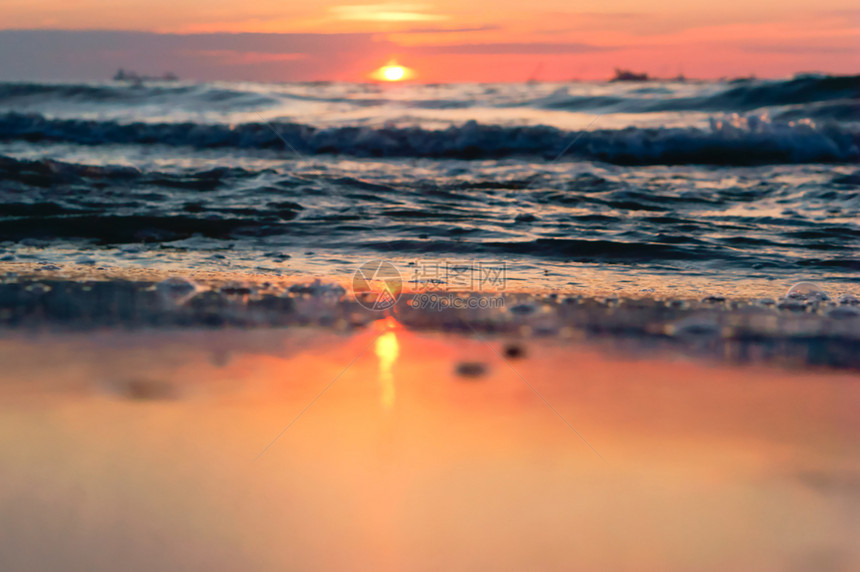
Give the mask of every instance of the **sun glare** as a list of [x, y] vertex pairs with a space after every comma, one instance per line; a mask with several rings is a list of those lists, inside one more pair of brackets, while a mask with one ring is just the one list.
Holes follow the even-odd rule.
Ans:
[[405, 74], [405, 69], [401, 66], [386, 66], [383, 70], [383, 74], [385, 79], [389, 81], [398, 81], [404, 78]]
[[410, 69], [392, 62], [377, 69], [372, 75], [373, 78], [381, 81], [393, 82], [402, 81], [408, 79], [413, 75]]

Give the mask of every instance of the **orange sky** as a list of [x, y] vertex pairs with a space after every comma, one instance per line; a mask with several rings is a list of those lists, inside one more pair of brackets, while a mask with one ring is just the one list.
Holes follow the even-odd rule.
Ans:
[[[335, 61], [324, 51], [299, 53], [285, 41], [283, 53], [222, 52], [225, 67], [246, 61], [258, 65], [263, 60], [303, 79], [364, 80], [377, 67], [392, 58], [414, 69], [416, 81], [521, 81], [534, 77], [541, 80], [600, 79], [609, 76], [617, 65], [660, 76], [714, 77], [747, 75], [782, 76], [804, 71], [857, 73], [860, 62], [860, 11], [853, 0], [730, 0], [720, 2], [657, 0], [647, 3], [636, 0], [533, 0], [525, 3], [508, 0], [449, 0], [396, 2], [327, 0], [304, 4], [272, 0], [75, 0], [2, 0], [3, 29], [135, 30], [185, 34], [212, 32], [259, 32], [297, 34], [366, 34], [375, 48], [366, 50], [367, 56]], [[288, 67], [302, 58], [314, 58], [314, 66]], [[217, 50], [209, 50], [211, 58], [218, 58]]]

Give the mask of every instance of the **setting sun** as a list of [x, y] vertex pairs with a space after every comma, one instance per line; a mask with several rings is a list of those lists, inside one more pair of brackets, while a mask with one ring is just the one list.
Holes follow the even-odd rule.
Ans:
[[383, 68], [383, 75], [386, 80], [391, 81], [397, 81], [402, 79], [405, 75], [405, 69], [401, 66], [387, 66]]
[[372, 75], [373, 78], [381, 81], [394, 82], [405, 80], [411, 78], [414, 73], [410, 69], [392, 62], [377, 69]]

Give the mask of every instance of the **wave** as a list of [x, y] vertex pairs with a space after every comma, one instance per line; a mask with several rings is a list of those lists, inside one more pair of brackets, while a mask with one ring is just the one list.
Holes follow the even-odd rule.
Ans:
[[730, 101], [739, 106], [755, 107], [799, 104], [841, 99], [860, 99], [860, 75], [842, 76], [802, 75], [789, 80], [774, 81], [742, 80], [719, 97], [725, 100]]
[[[685, 168], [667, 176], [665, 169], [646, 169], [630, 180], [626, 169], [606, 168], [599, 165], [571, 166], [570, 173], [532, 187], [533, 173], [518, 170], [521, 178], [509, 179], [511, 173], [476, 165], [472, 176], [463, 177], [449, 169], [465, 167], [444, 162], [412, 170], [407, 164], [395, 179], [382, 167], [366, 171], [367, 181], [336, 169], [297, 172], [293, 163], [242, 168], [183, 165], [169, 169], [85, 164], [0, 156], [0, 242], [30, 240], [34, 246], [56, 240], [102, 244], [151, 243], [171, 248], [211, 250], [215, 241], [239, 245], [239, 249], [263, 247], [278, 255], [299, 245], [306, 249], [379, 255], [481, 256], [490, 259], [509, 256], [526, 259], [646, 266], [655, 269], [701, 266], [710, 269], [742, 269], [746, 272], [806, 272], [809, 268], [834, 272], [860, 272], [854, 246], [860, 236], [858, 225], [858, 169], [815, 165], [746, 173], [736, 170], [697, 169], [692, 179]], [[799, 185], [787, 185], [779, 172], [790, 172]]]
[[[607, 111], [629, 113], [667, 112], [671, 111], [744, 112], [767, 107], [812, 104], [840, 100], [860, 100], [860, 76], [801, 75], [787, 80], [767, 80], [745, 79], [722, 82], [652, 83], [642, 85], [611, 84], [605, 93], [593, 93], [594, 84], [567, 83], [547, 95], [543, 87], [523, 90], [522, 86], [478, 85], [453, 87], [439, 91], [430, 86], [412, 86], [409, 99], [397, 100], [398, 104], [412, 108], [432, 110], [478, 107], [524, 107], [578, 111]], [[51, 103], [61, 104], [70, 102], [118, 105], [160, 104], [184, 109], [215, 106], [238, 110], [283, 104], [291, 100], [362, 107], [384, 106], [392, 102], [375, 86], [356, 84], [327, 84], [322, 89], [304, 84], [287, 84], [250, 87], [244, 84], [151, 82], [143, 84], [115, 83], [0, 82], [0, 104]]]
[[[19, 106], [24, 104], [55, 105], [73, 104], [104, 105], [116, 107], [149, 105], [163, 106], [166, 114], [175, 109], [181, 109], [198, 111], [202, 108], [208, 110], [248, 111], [295, 102], [303, 102], [371, 107], [380, 106], [390, 103], [387, 99], [369, 94], [362, 90], [356, 91], [345, 85], [340, 89], [332, 89], [330, 94], [309, 89], [308, 85], [294, 85], [287, 89], [282, 86], [268, 86], [262, 89], [246, 88], [239, 84], [210, 84], [149, 82], [145, 84], [123, 83], [74, 83], [0, 82], [0, 105]], [[473, 102], [437, 100], [416, 101], [410, 105], [427, 109], [471, 106]]]
[[117, 144], [187, 146], [196, 148], [293, 149], [304, 154], [337, 154], [364, 157], [408, 157], [474, 159], [493, 159], [521, 156], [555, 158], [564, 150], [567, 159], [585, 159], [625, 165], [680, 164], [742, 165], [852, 162], [860, 159], [860, 130], [833, 124], [817, 125], [811, 121], [777, 122], [755, 116], [713, 119], [709, 128], [639, 128], [570, 132], [547, 126], [504, 126], [479, 124], [473, 121], [439, 130], [429, 130], [418, 127], [391, 127], [375, 128], [360, 126], [322, 128], [292, 123], [250, 123], [235, 125], [183, 123], [122, 123], [111, 121], [52, 119], [36, 114], [13, 113], [0, 114], [0, 141], [59, 142], [87, 145], [108, 145]]
[[789, 80], [737, 80], [724, 84], [717, 91], [710, 87], [718, 84], [700, 84], [699, 94], [679, 96], [672, 90], [664, 87], [640, 88], [630, 91], [601, 95], [577, 95], [575, 88], [563, 87], [545, 97], [531, 100], [528, 105], [545, 109], [577, 111], [609, 111], [619, 113], [642, 113], [684, 111], [723, 112], [746, 112], [761, 108], [788, 106], [803, 106], [841, 100], [845, 105], [860, 99], [860, 76], [810, 76], [797, 76]]
[[180, 174], [155, 171], [146, 173], [134, 167], [114, 165], [102, 166], [77, 164], [46, 159], [36, 160], [19, 159], [0, 155], [0, 179], [10, 183], [17, 182], [32, 186], [46, 188], [53, 185], [86, 183], [90, 184], [101, 181], [131, 182], [161, 187], [201, 191], [210, 191], [216, 189], [225, 182], [251, 174], [240, 168], [220, 167]]
[[817, 121], [860, 122], [860, 100], [835, 100], [825, 102], [803, 105], [789, 106], [780, 110], [774, 114], [775, 119], [782, 121], [789, 121], [805, 119], [811, 119]]
[[269, 95], [252, 91], [225, 88], [219, 85], [158, 83], [146, 85], [120, 83], [114, 84], [84, 83], [52, 83], [10, 82], [0, 84], [0, 105], [44, 104], [61, 105], [70, 103], [118, 106], [163, 105], [167, 108], [197, 109], [201, 106], [234, 109], [232, 110], [251, 109], [278, 103], [279, 99], [273, 94]]
[[0, 83], [0, 103], [9, 100], [27, 98], [42, 98], [77, 99], [100, 102], [129, 100], [165, 96], [183, 96], [192, 93], [198, 88], [193, 85], [169, 86], [140, 86], [132, 84], [46, 83], [23, 82]]

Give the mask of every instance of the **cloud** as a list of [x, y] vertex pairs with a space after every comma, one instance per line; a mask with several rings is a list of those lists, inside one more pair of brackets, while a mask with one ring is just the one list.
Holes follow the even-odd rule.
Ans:
[[433, 34], [456, 33], [465, 33], [500, 30], [502, 26], [494, 25], [484, 25], [486, 26], [458, 28], [438, 28], [434, 27], [420, 28], [412, 28], [396, 33], [401, 34]]
[[230, 66], [244, 65], [271, 62], [293, 61], [307, 59], [310, 55], [301, 53], [272, 53], [248, 51], [228, 50], [200, 50], [188, 52], [191, 55], [216, 59], [220, 64]]
[[617, 48], [606, 46], [599, 46], [581, 43], [484, 43], [476, 44], [421, 45], [413, 46], [409, 49], [425, 54], [468, 54], [491, 55], [525, 55], [544, 54], [551, 55], [587, 53], [613, 50]]
[[857, 52], [857, 46], [823, 46], [772, 44], [744, 44], [738, 47], [743, 51], [749, 53], [786, 54], [792, 55], [819, 54], [852, 54]]
[[160, 75], [165, 72], [173, 72], [185, 79], [217, 80], [301, 81], [323, 79], [354, 79], [355, 75], [390, 56], [392, 43], [375, 40], [371, 34], [261, 34], [245, 33], [165, 34], [148, 32], [33, 30], [0, 30], [0, 78], [11, 80], [53, 79], [58, 80], [96, 80], [110, 78], [119, 67], [147, 75]]
[[424, 4], [410, 4], [387, 3], [383, 4], [353, 5], [344, 5], [334, 6], [328, 9], [337, 19], [351, 21], [398, 22], [414, 22], [447, 20], [449, 16], [434, 14], [425, 11], [430, 7]]

